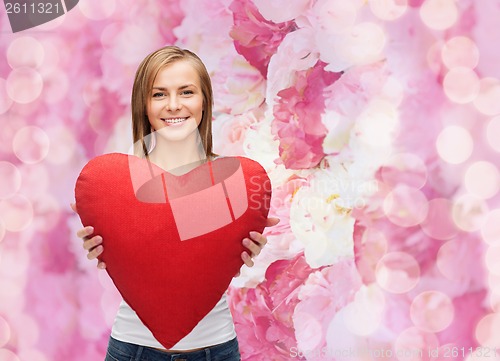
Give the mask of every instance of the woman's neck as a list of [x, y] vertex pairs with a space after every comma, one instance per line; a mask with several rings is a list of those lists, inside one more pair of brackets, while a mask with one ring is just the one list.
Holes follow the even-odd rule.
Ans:
[[149, 155], [149, 159], [155, 164], [165, 170], [174, 173], [184, 173], [194, 168], [205, 161], [206, 157], [204, 154], [204, 150], [201, 142], [181, 141], [177, 142], [167, 141], [160, 136], [156, 135], [156, 144], [153, 150]]

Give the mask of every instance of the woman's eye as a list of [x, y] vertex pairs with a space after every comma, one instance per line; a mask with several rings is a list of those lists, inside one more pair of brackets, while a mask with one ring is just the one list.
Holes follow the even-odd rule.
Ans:
[[164, 96], [164, 93], [158, 92], [154, 93], [153, 92], [153, 97], [160, 97]]
[[193, 91], [191, 90], [186, 90], [182, 91], [182, 94], [185, 95], [192, 95], [193, 93]]

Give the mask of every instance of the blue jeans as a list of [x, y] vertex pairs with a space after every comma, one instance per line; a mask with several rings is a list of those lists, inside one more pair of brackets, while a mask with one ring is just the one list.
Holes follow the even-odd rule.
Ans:
[[110, 337], [107, 351], [105, 361], [195, 361], [240, 361], [241, 359], [238, 346], [238, 342], [236, 338], [230, 341], [217, 345], [208, 347], [197, 351], [177, 353], [162, 351], [149, 347], [123, 342]]

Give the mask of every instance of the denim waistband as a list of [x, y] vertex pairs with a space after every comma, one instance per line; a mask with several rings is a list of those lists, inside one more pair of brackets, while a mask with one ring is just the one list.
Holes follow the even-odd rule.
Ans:
[[112, 337], [110, 337], [108, 348], [109, 351], [117, 354], [117, 356], [122, 356], [128, 360], [141, 361], [139, 360], [162, 361], [211, 361], [219, 355], [231, 354], [231, 353], [239, 355], [238, 347], [238, 343], [236, 338], [218, 345], [207, 347], [199, 350], [187, 352], [176, 352], [164, 351], [149, 347], [129, 343], [117, 340]]

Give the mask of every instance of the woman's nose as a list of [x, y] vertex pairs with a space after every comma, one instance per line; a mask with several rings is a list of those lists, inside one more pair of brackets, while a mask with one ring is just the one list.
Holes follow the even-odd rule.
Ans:
[[170, 96], [167, 105], [167, 107], [169, 111], [175, 111], [180, 109], [181, 105], [178, 98], [175, 96]]

